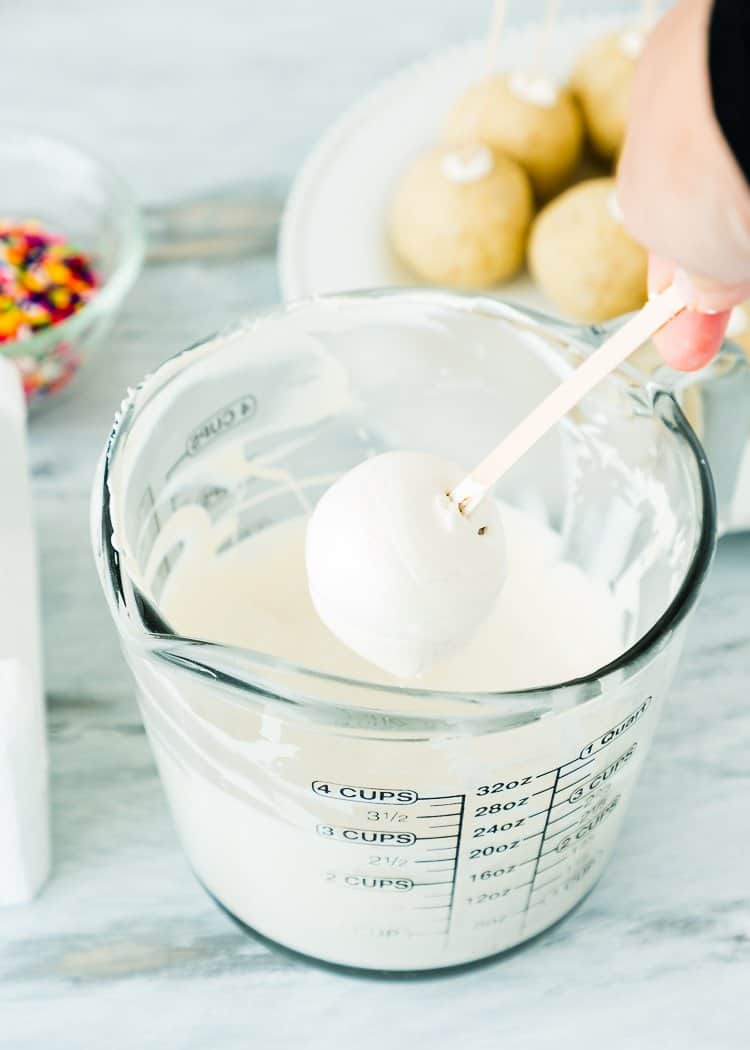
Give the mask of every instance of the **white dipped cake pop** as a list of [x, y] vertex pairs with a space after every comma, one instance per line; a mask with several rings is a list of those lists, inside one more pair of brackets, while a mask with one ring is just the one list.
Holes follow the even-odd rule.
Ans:
[[610, 34], [597, 40], [579, 56], [572, 74], [571, 87], [581, 107], [588, 137], [595, 152], [605, 160], [614, 160], [620, 152], [624, 139], [633, 74], [644, 42], [644, 34], [635, 28]]
[[492, 610], [506, 576], [505, 547], [498, 505], [487, 497], [470, 517], [464, 515], [448, 494], [465, 474], [458, 466], [428, 454], [416, 452], [388, 452], [365, 461], [337, 480], [321, 497], [307, 526], [306, 559], [310, 594], [317, 613], [334, 635], [365, 659], [398, 677], [409, 678], [425, 671], [467, 644]]
[[498, 154], [485, 145], [475, 143], [460, 150], [433, 149], [419, 156], [401, 178], [392, 202], [389, 218], [390, 242], [401, 261], [420, 278], [429, 282], [459, 288], [487, 288], [512, 277], [523, 264], [526, 240], [533, 212], [532, 193], [528, 178], [522, 168], [509, 158]]
[[529, 175], [537, 197], [543, 200], [553, 196], [568, 182], [580, 159], [583, 140], [583, 125], [580, 112], [569, 91], [545, 77], [519, 73], [489, 76], [476, 83], [460, 98], [448, 115], [444, 131], [444, 140], [454, 147], [477, 137], [495, 149], [504, 152], [520, 164]]
[[582, 321], [599, 322], [640, 308], [647, 298], [647, 254], [644, 248], [632, 239], [623, 226], [614, 194], [615, 178], [599, 178], [585, 181], [568, 190], [545, 207], [534, 222], [529, 242], [529, 267], [532, 275], [544, 292], [565, 315]]

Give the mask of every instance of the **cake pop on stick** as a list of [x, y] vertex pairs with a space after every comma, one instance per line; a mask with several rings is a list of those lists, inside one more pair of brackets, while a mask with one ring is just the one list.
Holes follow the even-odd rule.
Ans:
[[547, 395], [451, 493], [451, 499], [465, 516], [473, 515], [489, 491], [513, 465], [606, 377], [666, 324], [688, 307], [684, 294], [674, 284], [648, 301], [639, 312], [619, 328], [566, 379]]
[[652, 0], [643, 0], [638, 24], [606, 35], [596, 40], [582, 52], [575, 65], [571, 80], [572, 89], [581, 107], [588, 137], [595, 152], [605, 160], [614, 160], [619, 153], [624, 139], [631, 86], [634, 70], [648, 34], [657, 20], [657, 4]]
[[583, 126], [580, 113], [569, 91], [549, 77], [547, 67], [551, 39], [559, 8], [559, 0], [548, 0], [544, 18], [538, 30], [535, 57], [528, 71], [517, 70], [509, 74], [498, 74], [494, 66], [459, 99], [447, 117], [443, 137], [448, 144], [459, 145], [478, 136], [491, 147], [506, 153], [524, 167], [530, 178], [537, 197], [543, 200], [553, 196], [565, 185], [579, 161], [583, 138]]
[[321, 497], [309, 521], [306, 542], [306, 561], [310, 594], [318, 615], [335, 636], [364, 658], [398, 677], [411, 678], [466, 645], [494, 606], [507, 574], [502, 524], [497, 503], [486, 495], [496, 480], [602, 379], [657, 330], [686, 306], [684, 300], [673, 287], [651, 300], [532, 411], [467, 477], [455, 464], [421, 452], [394, 451], [369, 458], [338, 479]]
[[[392, 200], [388, 220], [391, 244], [400, 260], [419, 277], [430, 282], [461, 288], [478, 288], [491, 286], [512, 277], [523, 265], [526, 240], [533, 212], [533, 198], [528, 178], [522, 167], [481, 140], [479, 112], [464, 142], [455, 146], [439, 146], [419, 155], [402, 176]], [[505, 11], [505, 0], [495, 1], [488, 35], [487, 66], [495, 66]]]

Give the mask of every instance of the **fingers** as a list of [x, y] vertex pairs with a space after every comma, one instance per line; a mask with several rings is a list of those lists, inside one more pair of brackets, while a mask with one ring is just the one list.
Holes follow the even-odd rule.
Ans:
[[750, 284], [723, 285], [677, 271], [675, 264], [652, 254], [649, 259], [649, 293], [653, 294], [662, 290], [672, 283], [683, 290], [686, 298], [695, 308], [688, 309], [663, 328], [654, 338], [654, 343], [666, 364], [681, 371], [694, 371], [706, 366], [718, 352], [725, 334], [732, 307], [750, 296]]
[[709, 314], [691, 310], [686, 310], [663, 328], [654, 336], [654, 343], [665, 363], [675, 369], [686, 372], [699, 370], [707, 365], [719, 351], [731, 313], [730, 310]]
[[650, 251], [648, 259], [648, 288], [649, 296], [657, 294], [665, 290], [673, 281], [676, 271], [676, 266], [673, 262]]
[[750, 296], [750, 282], [728, 284], [711, 281], [693, 274], [689, 275], [683, 271], [678, 269], [673, 279], [675, 284], [684, 294], [693, 309], [706, 313], [711, 313], [730, 310]]
[[[750, 189], [716, 119], [705, 51], [713, 0], [684, 0], [673, 5], [651, 33], [636, 68], [631, 89], [627, 133], [618, 165], [617, 196], [628, 232], [648, 249], [673, 260], [692, 274], [704, 274], [725, 284], [750, 281]], [[713, 309], [726, 309], [725, 301], [707, 293], [701, 304]]]
[[650, 252], [648, 272], [648, 287], [650, 296], [664, 290], [672, 282], [683, 292], [693, 309], [707, 313], [728, 310], [750, 297], [750, 282], [724, 283], [710, 280], [694, 274], [689, 274], [679, 268], [671, 261]]

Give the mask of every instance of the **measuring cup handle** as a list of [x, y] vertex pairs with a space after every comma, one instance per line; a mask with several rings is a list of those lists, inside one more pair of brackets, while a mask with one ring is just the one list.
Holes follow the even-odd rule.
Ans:
[[696, 373], [677, 372], [665, 366], [658, 368], [651, 378], [652, 384], [674, 395], [704, 447], [714, 478], [719, 514], [720, 532], [729, 532], [750, 529], [750, 360], [742, 348], [726, 340], [719, 354], [709, 366]]

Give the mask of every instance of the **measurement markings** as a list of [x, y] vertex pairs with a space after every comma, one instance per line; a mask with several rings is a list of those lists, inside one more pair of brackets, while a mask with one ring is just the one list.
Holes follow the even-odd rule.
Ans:
[[[553, 847], [550, 849], [544, 851], [542, 855], [544, 857], [556, 852], [560, 852], [559, 844], [557, 847]], [[569, 859], [571, 855], [569, 854], [566, 859]], [[547, 870], [553, 866], [550, 865]]]
[[447, 818], [453, 816], [461, 816], [461, 810], [451, 813], [441, 814], [437, 816], [431, 815], [417, 815], [415, 819], [431, 819], [429, 820], [442, 819]]
[[550, 841], [555, 838], [574, 828], [578, 827], [580, 821], [576, 821], [561, 829], [557, 830], [552, 834], [548, 835], [545, 842]]
[[[446, 847], [429, 847], [427, 851], [440, 851], [451, 850], [455, 848], [452, 846], [448, 846]], [[449, 836], [448, 837], [453, 838], [456, 836]]]
[[[567, 792], [579, 785], [591, 779], [593, 775], [591, 773], [570, 784], [565, 786], [564, 790]], [[550, 808], [555, 808], [568, 802], [568, 798], [564, 798], [555, 804]]]
[[555, 767], [549, 770], [539, 774], [535, 774], [535, 779], [540, 779], [546, 776], [553, 774], [557, 774], [562, 767]]
[[459, 865], [460, 848], [463, 829], [463, 818], [466, 800], [465, 796], [461, 796], [461, 800], [459, 822], [459, 826], [456, 843], [455, 859], [451, 882], [451, 889], [449, 903], [449, 913], [446, 936], [449, 936], [453, 914], [453, 906], [455, 897], [457, 876]]
[[548, 813], [549, 805], [541, 810], [531, 814], [526, 817], [527, 820], [530, 821], [541, 815]]
[[[595, 760], [595, 756], [583, 761], [579, 756], [564, 763], [562, 763], [560, 767], [546, 771], [545, 773], [537, 774], [535, 779], [539, 779], [552, 773], [560, 774], [562, 770], [569, 766], [573, 765], [577, 763], [582, 763], [578, 768], [583, 768], [583, 766]], [[561, 778], [569, 775], [569, 773], [565, 773]]]
[[[560, 859], [556, 861], [552, 864], [540, 869], [539, 874], [545, 874], [555, 868], [560, 864], [566, 863], [569, 859], [566, 855]], [[554, 850], [547, 852], [555, 852]], [[549, 855], [545, 853], [543, 856]]]
[[529, 864], [535, 863], [536, 859], [536, 855], [524, 861], [515, 864], [515, 867], [519, 868]]
[[560, 874], [547, 881], [548, 882], [540, 883], [536, 886], [536, 890], [541, 890], [549, 886], [560, 879]]
[[565, 773], [561, 775], [560, 779], [563, 779], [568, 776], [576, 773], [596, 761], [596, 756], [580, 763], [576, 769], [572, 769]]
[[583, 808], [583, 804], [569, 810], [564, 814], [550, 821], [550, 826], [562, 820], [565, 820], [570, 815], [578, 811]]
[[526, 909], [526, 913], [527, 912], [546, 903], [547, 903], [546, 899], [542, 898], [533, 903], [529, 903]]
[[514, 918], [523, 918], [526, 913], [526, 905], [524, 908], [520, 910], [515, 912], [507, 913], [504, 917], [504, 921], [513, 919]]
[[528, 895], [525, 910], [527, 913], [531, 905], [531, 901], [534, 891], [534, 885], [538, 872], [545, 840], [545, 835], [548, 828], [552, 810], [552, 805], [560, 778], [560, 767], [556, 772], [555, 779], [552, 788], [552, 793], [550, 801], [550, 807], [547, 813], [543, 829], [542, 828], [538, 852], [531, 877]]

